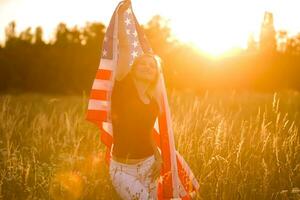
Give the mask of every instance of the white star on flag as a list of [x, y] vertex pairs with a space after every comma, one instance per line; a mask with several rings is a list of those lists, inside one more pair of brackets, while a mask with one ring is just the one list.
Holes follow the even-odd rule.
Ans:
[[132, 12], [130, 8], [129, 8], [126, 10], [127, 14], [131, 14]]
[[107, 52], [104, 48], [103, 52], [103, 56], [106, 56], [107, 54]]
[[138, 35], [136, 29], [133, 33], [133, 34], [136, 38], [137, 36]]
[[138, 46], [138, 45], [137, 41], [134, 41], [133, 44], [134, 48]]
[[131, 24], [131, 22], [129, 18], [126, 18], [125, 22], [127, 26], [130, 24]]
[[133, 57], [134, 58], [138, 56], [138, 52], [137, 51], [133, 51], [131, 54]]

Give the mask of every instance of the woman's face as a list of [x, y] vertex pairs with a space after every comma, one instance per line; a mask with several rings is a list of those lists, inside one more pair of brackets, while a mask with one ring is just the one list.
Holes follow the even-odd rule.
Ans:
[[151, 57], [149, 56], [145, 56], [139, 61], [135, 67], [134, 74], [135, 77], [140, 80], [147, 81], [151, 82], [155, 80], [157, 73], [158, 73], [155, 60]]

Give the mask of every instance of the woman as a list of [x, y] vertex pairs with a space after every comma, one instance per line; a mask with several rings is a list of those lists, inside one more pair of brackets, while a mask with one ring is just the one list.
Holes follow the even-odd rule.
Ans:
[[158, 71], [153, 57], [149, 55], [144, 55], [135, 60], [131, 71], [120, 81], [116, 81], [113, 90], [111, 100], [112, 103], [111, 108], [112, 120], [114, 135], [114, 144], [112, 154], [112, 158], [110, 166], [110, 175], [114, 186], [119, 195], [124, 199], [156, 199], [157, 179], [159, 175], [162, 159], [152, 137], [152, 132], [155, 120], [159, 111], [159, 106], [151, 94], [149, 88], [153, 87], [157, 79]]
[[[153, 139], [152, 134], [153, 127], [157, 116], [160, 110], [160, 106], [158, 102], [155, 98], [155, 90], [157, 86], [159, 75], [159, 66], [155, 56], [151, 54], [144, 54], [136, 58], [131, 66], [127, 64], [129, 61], [129, 45], [127, 41], [124, 24], [119, 23], [119, 35], [120, 41], [119, 45], [120, 49], [118, 64], [116, 71], [116, 78], [113, 89], [111, 99], [111, 113], [114, 136], [114, 143], [112, 153], [112, 157], [109, 170], [112, 183], [116, 191], [122, 199], [156, 199], [158, 179], [162, 163], [162, 159]], [[119, 9], [119, 22], [123, 21], [123, 17], [122, 13], [127, 9], [128, 3]]]

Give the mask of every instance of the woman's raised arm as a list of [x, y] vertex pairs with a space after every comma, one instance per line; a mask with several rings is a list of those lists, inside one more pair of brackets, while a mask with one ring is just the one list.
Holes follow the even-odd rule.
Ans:
[[118, 28], [119, 48], [119, 54], [117, 62], [116, 75], [116, 79], [119, 81], [127, 74], [130, 69], [129, 61], [130, 57], [129, 51], [130, 53], [130, 48], [127, 35], [126, 34], [126, 30], [124, 17], [124, 13], [129, 7], [130, 9], [131, 4], [130, 0], [125, 0], [124, 3], [125, 4], [122, 4], [118, 11]]

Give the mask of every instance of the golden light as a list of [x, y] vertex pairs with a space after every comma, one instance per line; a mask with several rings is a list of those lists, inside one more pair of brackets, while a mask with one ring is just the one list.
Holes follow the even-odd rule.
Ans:
[[[67, 0], [63, 1], [55, 0], [48, 1], [30, 0], [9, 0], [1, 9], [1, 2], [0, 5], [0, 28], [3, 30], [6, 25], [13, 20], [15, 20], [17, 25], [16, 28], [17, 34], [24, 30], [29, 26], [33, 28], [33, 29], [38, 26], [42, 26], [44, 33], [44, 39], [47, 41], [54, 37], [55, 29], [60, 22], [66, 23], [68, 28], [74, 27], [75, 25], [79, 28], [85, 26], [86, 22], [101, 22], [107, 25], [112, 14], [114, 8], [117, 4], [117, 1], [115, 0], [108, 5], [102, 1], [91, 0], [81, 1], [75, 1]], [[4, 31], [0, 32], [0, 39], [4, 38]], [[2, 8], [5, 12], [1, 13]]]
[[[201, 50], [204, 51], [213, 56], [219, 56], [229, 50], [235, 48], [246, 48], [248, 36], [253, 31], [257, 36], [263, 16], [263, 10], [256, 7], [252, 4], [234, 0], [222, 1], [213, 0], [200, 3], [201, 2], [191, 1], [187, 0], [188, 8], [190, 9], [184, 10], [184, 6], [180, 9], [180, 8], [173, 9], [176, 11], [185, 10], [177, 15], [172, 12], [170, 19], [171, 26], [173, 30], [174, 35], [183, 41], [187, 42], [192, 44]], [[180, 4], [176, 5], [180, 7]]]
[[[300, 24], [294, 23], [294, 19], [300, 20], [300, 14], [296, 10], [298, 2], [294, 0], [283, 1], [277, 0], [268, 1], [250, 0], [216, 0], [202, 1], [196, 0], [174, 1], [158, 1], [154, 0], [150, 2], [160, 9], [155, 10], [155, 12], [165, 17], [169, 20], [173, 34], [182, 41], [186, 42], [191, 44], [200, 50], [206, 52], [211, 56], [216, 57], [233, 52], [237, 49], [242, 48], [246, 48], [249, 35], [252, 34], [258, 42], [261, 25], [265, 12], [270, 10], [274, 15], [275, 30], [286, 29], [291, 35], [300, 32]], [[142, 11], [136, 10], [138, 17], [143, 16]], [[137, 8], [143, 5], [137, 0]]]
[[[295, 34], [300, 31], [300, 12], [298, 12], [299, 4], [298, 0], [269, 0], [265, 1], [257, 0], [188, 0], [181, 1], [161, 0], [132, 0], [133, 6], [138, 20], [143, 24], [147, 23], [154, 15], [158, 14], [165, 18], [170, 20], [170, 24], [174, 35], [182, 41], [192, 44], [201, 50], [213, 56], [219, 56], [233, 48], [246, 48], [249, 34], [253, 33], [257, 41], [259, 35], [260, 27], [265, 10], [274, 13], [275, 30], [285, 29], [291, 34]], [[0, 7], [0, 28], [3, 29], [12, 19], [16, 20], [18, 32], [30, 26], [34, 28], [39, 25], [43, 27], [45, 33], [44, 37], [47, 41], [52, 37], [56, 27], [59, 22], [65, 22], [69, 28], [77, 25], [80, 27], [84, 26], [86, 22], [102, 22], [106, 25], [108, 25], [110, 18], [115, 7], [120, 0], [109, 0], [111, 1], [97, 0], [74, 1], [68, 0], [63, 1], [55, 0], [48, 1], [32, 0], [9, 0]], [[3, 38], [4, 31], [0, 35]]]

